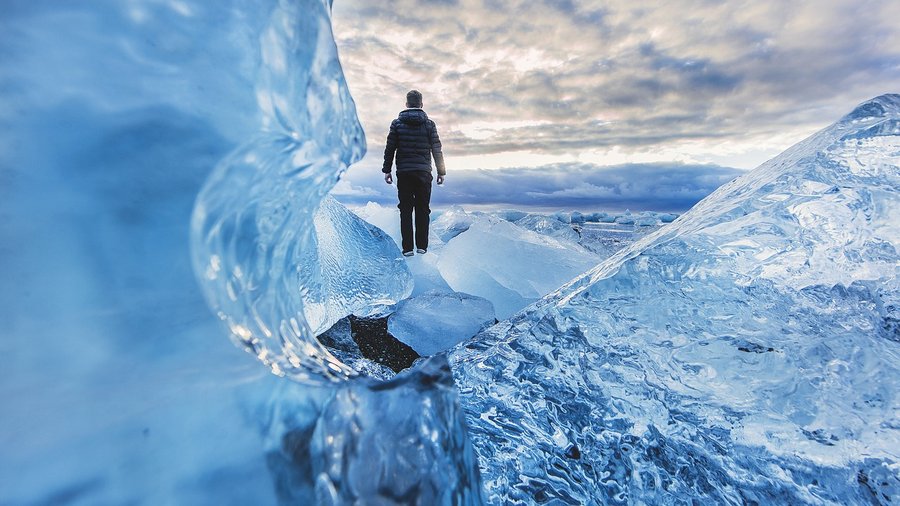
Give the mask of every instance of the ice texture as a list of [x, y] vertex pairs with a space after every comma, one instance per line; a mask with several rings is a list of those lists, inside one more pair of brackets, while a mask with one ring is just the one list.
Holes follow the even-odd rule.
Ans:
[[579, 234], [571, 224], [571, 221], [562, 221], [554, 216], [548, 216], [537, 214], [529, 214], [517, 220], [512, 220], [516, 225], [533, 231], [541, 235], [550, 236], [560, 239], [568, 240], [573, 243], [578, 243], [580, 238]]
[[[341, 76], [329, 25], [330, 2], [320, 0], [5, 2], [0, 16], [0, 259], [5, 279], [0, 284], [5, 330], [0, 338], [0, 504], [273, 504], [286, 492], [297, 504], [314, 504], [315, 496], [301, 485], [308, 476], [293, 474], [282, 481], [279, 462], [261, 437], [275, 433], [283, 420], [317, 420], [338, 390], [273, 376], [249, 354], [236, 350], [219, 327], [195, 278], [189, 249], [191, 210], [210, 170], [220, 164], [202, 191], [196, 221], [201, 267], [196, 272], [237, 325], [252, 311], [277, 338], [311, 332], [334, 315], [334, 307], [315, 307], [328, 291], [357, 288], [367, 293], [367, 302], [337, 298], [341, 311], [403, 296], [409, 287], [383, 236], [332, 202], [318, 204], [345, 166], [362, 154], [365, 142]], [[432, 467], [417, 471], [447, 494], [468, 493], [476, 503], [480, 487], [469, 450], [469, 465], [448, 470], [464, 453], [466, 434], [461, 417], [452, 417], [454, 399], [448, 374], [416, 377], [423, 381], [389, 384], [379, 391], [406, 423], [393, 433], [410, 435], [417, 426], [442, 431], [402, 451], [417, 452], [428, 444]], [[329, 410], [328, 425], [342, 431], [359, 420]], [[305, 359], [319, 352], [306, 341], [287, 342]], [[377, 460], [354, 463], [386, 470], [393, 446]], [[367, 253], [379, 279], [358, 277]], [[300, 258], [301, 274], [277, 259]], [[342, 384], [355, 395], [368, 395], [351, 381]], [[285, 309], [279, 320], [263, 300]], [[317, 285], [300, 278], [329, 275]], [[434, 402], [441, 412], [413, 408]], [[218, 269], [215, 280], [207, 280], [208, 268]], [[403, 395], [389, 393], [389, 387], [405, 388]], [[432, 378], [445, 388], [428, 390]], [[434, 455], [445, 446], [456, 454]], [[427, 417], [449, 415], [428, 425]]]
[[[261, 423], [271, 446], [269, 463], [280, 501], [287, 503], [350, 504], [373, 500], [381, 504], [480, 504], [480, 479], [445, 357], [430, 361], [385, 384], [359, 375], [327, 350], [315, 335], [351, 313], [377, 311], [410, 295], [413, 276], [389, 235], [363, 221], [326, 196], [348, 164], [360, 159], [366, 145], [337, 59], [330, 23], [329, 2], [281, 0], [273, 10], [260, 38], [262, 61], [255, 91], [262, 118], [260, 131], [216, 166], [197, 198], [191, 225], [193, 265], [210, 306], [227, 325], [233, 339], [278, 374], [305, 384], [313, 392], [325, 391], [323, 398], [304, 396], [299, 404], [287, 395], [273, 397], [271, 414]], [[285, 432], [291, 421], [303, 421], [303, 430]], [[317, 420], [310, 437], [308, 421]], [[327, 379], [335, 384], [330, 388], [321, 386]]]
[[317, 271], [317, 290], [307, 289], [303, 295], [303, 311], [312, 332], [317, 335], [331, 326], [338, 320], [351, 313], [364, 316], [372, 310], [380, 310], [381, 306], [393, 304], [410, 295], [413, 287], [413, 276], [393, 239], [380, 229], [365, 222], [331, 197], [326, 197], [315, 214], [314, 221], [317, 250], [317, 261], [305, 267]]
[[281, 504], [347, 504], [477, 505], [483, 503], [477, 459], [466, 433], [464, 417], [459, 408], [450, 368], [444, 356], [431, 358], [385, 382], [363, 379], [345, 382], [325, 391], [286, 382], [279, 386], [263, 417], [269, 421], [266, 434], [269, 463], [280, 484], [277, 490]]
[[0, 504], [267, 504], [276, 501], [255, 423], [247, 418], [247, 406], [266, 396], [278, 379], [228, 342], [206, 304], [190, 268], [188, 230], [193, 202], [212, 166], [259, 127], [253, 84], [259, 60], [259, 35], [277, 1], [178, 2], [94, 0], [87, 2], [4, 2], [0, 19], [0, 194], [0, 265], [4, 266], [0, 294], [4, 325], [0, 341]]
[[459, 206], [454, 206], [442, 212], [432, 221], [430, 230], [435, 232], [440, 238], [445, 243], [469, 229], [473, 222], [474, 217]]
[[487, 299], [459, 292], [448, 293], [435, 291], [426, 293], [403, 301], [397, 305], [396, 311], [388, 317], [388, 330], [394, 337], [410, 346], [421, 356], [429, 356], [451, 348], [459, 342], [472, 337], [484, 328], [496, 322], [493, 304]]
[[[413, 280], [412, 296], [416, 296], [432, 291], [451, 292], [452, 290], [443, 278], [437, 268], [437, 260], [441, 253], [443, 242], [432, 225], [430, 229], [428, 254], [424, 255], [417, 254], [412, 257], [404, 257], [405, 262], [411, 273]], [[399, 223], [399, 210], [396, 206], [390, 207], [385, 207], [373, 202], [369, 202], [364, 206], [352, 209], [357, 215], [367, 222], [385, 231], [394, 241], [399, 249], [402, 245]]]
[[409, 295], [412, 288], [411, 274], [388, 236], [358, 219], [331, 198], [319, 204], [349, 164], [362, 157], [365, 140], [343, 78], [331, 32], [329, 6], [320, 2], [281, 2], [274, 8], [260, 38], [261, 64], [255, 92], [262, 119], [258, 133], [222, 161], [210, 175], [198, 197], [191, 226], [193, 264], [210, 306], [228, 327], [233, 339], [280, 375], [288, 375], [302, 381], [336, 380], [352, 375], [354, 371], [333, 356], [315, 339], [316, 333], [326, 329], [342, 317], [374, 305], [395, 302]]
[[713, 193], [676, 221], [638, 241], [531, 307], [454, 350], [450, 357], [480, 463], [489, 501], [494, 504], [708, 503], [751, 504], [888, 504], [900, 491], [900, 424], [896, 415], [900, 409], [900, 287], [898, 283], [900, 231], [900, 136], [890, 125], [900, 119], [900, 95], [885, 95], [861, 105], [851, 114]]
[[[428, 253], [407, 258], [406, 262], [414, 278], [413, 297], [433, 291], [470, 293], [490, 300], [500, 317], [504, 318], [523, 308], [619, 250], [662, 225], [662, 219], [675, 216], [649, 212], [640, 214], [645, 225], [635, 226], [628, 211], [629, 224], [599, 224], [599, 220], [608, 216], [609, 223], [622, 214], [592, 213], [586, 214], [570, 211], [545, 214], [505, 209], [492, 211], [467, 211], [457, 205], [446, 209], [433, 210]], [[399, 214], [397, 209], [371, 202], [351, 209], [366, 221], [384, 230], [400, 245]]]
[[[897, 282], [898, 96], [885, 96], [861, 105], [849, 117], [710, 197], [692, 211], [451, 355], [468, 416], [460, 417], [449, 371], [437, 356], [385, 384], [359, 378], [319, 387], [280, 379], [223, 341], [191, 275], [187, 236], [192, 204], [210, 168], [225, 157], [199, 197], [194, 224], [196, 275], [237, 336], [257, 335], [263, 359], [295, 379], [342, 379], [352, 373], [306, 338], [342, 311], [404, 296], [406, 282], [386, 288], [381, 277], [335, 308], [315, 306], [333, 286], [319, 278], [360, 247], [389, 270], [397, 265], [383, 236], [322, 199], [343, 168], [361, 155], [364, 144], [334, 50], [327, 1], [97, 1], [87, 2], [11, 2], [0, 17], [0, 44], [4, 48], [0, 116], [1, 215], [4, 325], [0, 390], [0, 504], [240, 504], [348, 502], [374, 495], [384, 503], [479, 503], [481, 487], [465, 425], [469, 422], [492, 503], [560, 503], [883, 503], [898, 497], [898, 289]], [[328, 241], [336, 242], [331, 260], [317, 255]]]
[[568, 280], [597, 264], [602, 259], [577, 244], [540, 234], [495, 217], [484, 214], [472, 216], [472, 222], [466, 231], [455, 236], [444, 246], [437, 263], [441, 275], [454, 290], [482, 297], [491, 301], [499, 318], [505, 318], [560, 286]]

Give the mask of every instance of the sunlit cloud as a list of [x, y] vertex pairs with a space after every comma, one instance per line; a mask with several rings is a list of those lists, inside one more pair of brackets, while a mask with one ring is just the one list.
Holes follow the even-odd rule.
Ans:
[[900, 91], [900, 1], [872, 0], [862, 5], [844, 0], [813, 2], [723, 2], [678, 0], [666, 3], [635, 0], [586, 1], [404, 0], [386, 3], [340, 0], [334, 4], [335, 33], [342, 62], [368, 141], [369, 154], [348, 176], [363, 170], [378, 172], [389, 123], [404, 106], [405, 92], [415, 87], [424, 93], [425, 110], [437, 123], [452, 184], [454, 170], [533, 168], [557, 164], [586, 164], [597, 167], [627, 164], [713, 165], [750, 169], [831, 123], [863, 101], [880, 94]]

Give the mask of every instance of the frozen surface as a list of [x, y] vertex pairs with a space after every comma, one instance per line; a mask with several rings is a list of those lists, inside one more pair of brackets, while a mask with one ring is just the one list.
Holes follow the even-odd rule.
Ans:
[[608, 258], [621, 249], [632, 244], [658, 227], [643, 227], [631, 225], [627, 225], [611, 222], [587, 222], [578, 226], [579, 244], [603, 258]]
[[[437, 260], [441, 253], [443, 245], [441, 238], [437, 235], [433, 222], [430, 228], [429, 246], [427, 255], [417, 255], [403, 258], [412, 276], [412, 295], [417, 296], [431, 291], [450, 292], [453, 291], [443, 278], [437, 268]], [[373, 202], [370, 202], [365, 206], [352, 209], [360, 218], [386, 232], [394, 241], [397, 248], [402, 246], [399, 223], [399, 210], [395, 207], [385, 207]]]
[[530, 214], [515, 220], [510, 220], [519, 226], [535, 232], [541, 235], [551, 236], [560, 239], [566, 240], [575, 243], [579, 242], [580, 236], [576, 229], [571, 225], [571, 221], [562, 221], [555, 216], [549, 216], [537, 214]]
[[[446, 209], [432, 210], [429, 253], [406, 258], [406, 262], [414, 279], [413, 297], [434, 291], [471, 293], [490, 300], [501, 318], [511, 315], [634, 241], [660, 227], [665, 221], [674, 219], [673, 215], [650, 212], [640, 213], [645, 226], [635, 225], [631, 213], [594, 213], [584, 214], [572, 211], [545, 214], [505, 209], [492, 211], [467, 211], [457, 205]], [[352, 211], [368, 222], [384, 230], [400, 245], [399, 214], [397, 209], [370, 202]], [[627, 224], [614, 223], [616, 218], [626, 216]]]
[[277, 373], [305, 381], [345, 378], [354, 371], [329, 354], [314, 337], [348, 313], [364, 311], [367, 306], [396, 302], [410, 294], [413, 280], [405, 263], [387, 235], [367, 225], [330, 198], [318, 206], [347, 165], [362, 157], [363, 135], [337, 59], [327, 5], [320, 2], [281, 2], [273, 9], [260, 37], [261, 64], [255, 91], [262, 119], [257, 134], [216, 166], [198, 196], [191, 227], [193, 264], [210, 306], [229, 329], [233, 339]]
[[393, 336], [410, 346], [421, 356], [429, 356], [441, 351], [449, 349], [458, 343], [473, 336], [487, 326], [496, 323], [493, 305], [487, 299], [458, 292], [452, 293], [430, 292], [403, 301], [397, 305], [397, 309], [388, 319], [388, 330]]
[[281, 504], [416, 504], [475, 505], [483, 503], [477, 460], [467, 435], [463, 415], [459, 408], [450, 369], [444, 356], [430, 359], [386, 382], [358, 379], [337, 385], [324, 396], [307, 386], [284, 383], [273, 394], [273, 401], [262, 416], [268, 423], [266, 434], [268, 460], [279, 484], [278, 493]]
[[578, 274], [596, 265], [601, 259], [596, 255], [574, 243], [539, 234], [504, 220], [488, 215], [476, 215], [467, 230], [453, 238], [445, 245], [438, 261], [438, 268], [443, 277], [454, 290], [479, 296], [491, 300], [499, 318], [505, 318], [558, 287]]
[[458, 206], [453, 206], [440, 214], [437, 218], [432, 221], [430, 230], [434, 232], [445, 243], [469, 229], [473, 222], [474, 216]]
[[502, 322], [451, 354], [451, 361], [492, 504], [545, 502], [678, 504], [692, 502], [783, 504], [888, 504], [898, 495], [900, 358], [900, 287], [898, 283], [900, 231], [900, 95], [886, 95], [865, 103], [848, 116], [709, 196], [672, 224], [633, 244], [507, 322]]
[[[391, 256], [391, 241], [331, 202], [319, 203], [344, 167], [362, 154], [364, 142], [336, 57], [329, 22], [329, 2], [315, 0], [129, 1], [98, 0], [89, 2], [4, 2], [0, 25], [3, 60], [0, 81], [0, 261], [5, 271], [0, 293], [5, 328], [0, 339], [0, 504], [273, 504], [287, 492], [301, 504], [313, 504], [312, 492], [282, 475], [267, 443], [279, 420], [319, 420], [337, 388], [305, 385], [279, 389], [287, 382], [229, 343], [197, 284], [191, 264], [189, 233], [193, 203], [203, 187], [197, 218], [201, 253], [197, 273], [215, 287], [209, 296], [232, 321], [237, 335], [257, 336], [257, 316], [275, 338], [300, 336], [329, 320], [336, 313], [408, 294], [408, 275]], [[432, 475], [467, 477], [457, 483], [437, 482], [443, 491], [479, 490], [473, 466], [444, 469], [459, 454], [433, 458]], [[454, 451], [467, 443], [459, 416], [454, 426], [414, 420], [434, 413], [407, 408], [403, 428], [437, 427]], [[316, 374], [307, 364], [328, 367], [336, 378], [347, 374], [300, 338], [286, 341], [300, 359], [295, 370]], [[455, 397], [448, 387], [423, 394], [452, 410]], [[314, 304], [329, 292], [347, 289], [350, 296], [333, 307]], [[327, 419], [336, 432], [349, 426], [338, 409]], [[380, 278], [359, 276], [366, 253]], [[380, 469], [378, 459], [351, 464], [351, 468]], [[428, 402], [404, 391], [409, 408]], [[333, 283], [337, 269], [353, 276]], [[341, 459], [339, 447], [328, 456]], [[252, 315], [253, 325], [239, 327]], [[269, 352], [281, 354], [280, 343]]]
[[96, 2], [4, 2], [0, 19], [0, 45], [3, 55], [0, 88], [0, 262], [3, 268], [0, 296], [4, 326], [0, 342], [0, 504], [274, 504], [275, 497], [256, 422], [248, 416], [247, 407], [264, 398], [277, 379], [226, 340], [205, 303], [190, 266], [188, 228], [194, 199], [211, 167], [257, 127], [259, 121], [252, 84], [259, 59], [258, 31], [277, 2], [259, 2], [249, 10], [245, 2]]
[[577, 212], [558, 212], [551, 215], [531, 213], [513, 214], [506, 218], [521, 227], [568, 242], [577, 244], [604, 259], [663, 225], [675, 220], [675, 216], [667, 213], [641, 212], [639, 220], [634, 220], [629, 210], [624, 212], [611, 214], [604, 212], [582, 214]]

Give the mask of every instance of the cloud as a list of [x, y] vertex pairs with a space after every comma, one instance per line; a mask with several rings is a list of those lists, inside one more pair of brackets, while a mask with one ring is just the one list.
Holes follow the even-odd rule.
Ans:
[[[426, 110], [437, 121], [448, 152], [453, 156], [488, 155], [523, 150], [554, 155], [616, 147], [624, 152], [681, 150], [696, 160], [750, 168], [841, 117], [860, 102], [879, 94], [900, 91], [900, 6], [896, 0], [871, 0], [863, 9], [855, 3], [835, 0], [807, 3], [776, 0], [753, 2], [614, 0], [481, 1], [431, 2], [403, 0], [375, 5], [363, 0], [342, 0], [335, 3], [335, 33], [350, 88], [373, 151], [377, 151], [409, 88], [423, 90]], [[734, 148], [727, 156], [706, 156], [725, 142]], [[511, 128], [475, 129], [471, 124], [511, 124]]]
[[[464, 170], [450, 172], [444, 187], [433, 187], [432, 198], [433, 208], [456, 204], [551, 209], [568, 209], [585, 211], [604, 210], [613, 211], [627, 209], [683, 212], [721, 185], [742, 174], [742, 170], [712, 165], [668, 164], [630, 164], [614, 166], [600, 166], [589, 164], [567, 163], [526, 169]], [[357, 185], [371, 189], [373, 193], [344, 193], [335, 196], [346, 204], [363, 204], [370, 200], [384, 204], [396, 203], [396, 188], [384, 184], [377, 169], [359, 170], [355, 167], [344, 175], [348, 186]]]
[[355, 186], [347, 179], [340, 179], [331, 191], [331, 194], [338, 198], [344, 197], [357, 199], [364, 198], [378, 198], [380, 194], [379, 192], [368, 186]]

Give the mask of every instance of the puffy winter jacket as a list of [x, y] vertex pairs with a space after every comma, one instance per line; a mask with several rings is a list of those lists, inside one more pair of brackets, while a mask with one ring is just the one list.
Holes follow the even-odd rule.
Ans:
[[415, 108], [403, 110], [391, 124], [384, 155], [384, 162], [382, 172], [390, 174], [396, 153], [396, 165], [398, 173], [412, 171], [431, 171], [432, 166], [431, 161], [433, 154], [438, 175], [446, 174], [440, 139], [434, 122], [430, 120], [422, 109]]

